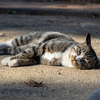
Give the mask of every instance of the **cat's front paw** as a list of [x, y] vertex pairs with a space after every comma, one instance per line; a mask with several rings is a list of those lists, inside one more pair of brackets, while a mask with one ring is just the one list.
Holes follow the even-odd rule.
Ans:
[[11, 60], [8, 64], [9, 67], [15, 67], [19, 66], [18, 63], [18, 59], [13, 59], [15, 60]]
[[1, 63], [2, 65], [7, 66], [10, 61], [10, 58], [12, 57], [7, 57], [3, 59]]

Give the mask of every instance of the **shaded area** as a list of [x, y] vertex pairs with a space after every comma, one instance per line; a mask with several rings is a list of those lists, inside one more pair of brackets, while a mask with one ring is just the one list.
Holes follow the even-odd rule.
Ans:
[[0, 13], [5, 13], [14, 14], [18, 13], [16, 14], [34, 14], [32, 15], [36, 14], [45, 15], [43, 14], [58, 15], [77, 15], [92, 16], [100, 16], [100, 5], [98, 4], [87, 4], [85, 5], [77, 4], [62, 2], [38, 2], [28, 1], [30, 2], [26, 1], [0, 1]]
[[[100, 30], [100, 19], [98, 18], [89, 18], [77, 17], [73, 16], [75, 17], [65, 16], [39, 16], [23, 15], [0, 15], [0, 27], [1, 25], [0, 30], [3, 31], [19, 31], [23, 30], [21, 31], [26, 31], [25, 33], [29, 32], [30, 31], [37, 31], [41, 30], [46, 31], [59, 31], [63, 33], [70, 34], [74, 34], [83, 36], [87, 34], [88, 32], [92, 34], [99, 34]], [[16, 35], [18, 35], [17, 33]]]
[[[27, 86], [23, 86], [23, 88], [18, 87], [14, 88], [5, 88], [1, 90], [0, 91], [0, 97], [1, 97], [0, 99], [3, 100], [13, 100], [15, 97], [15, 100], [23, 100], [23, 99], [27, 100], [31, 99], [42, 100], [58, 100], [56, 99], [61, 100], [62, 98], [62, 100], [66, 99], [71, 100], [76, 100], [81, 99], [79, 100], [84, 100], [88, 97], [89, 97], [91, 93], [95, 90], [95, 88], [99, 88], [97, 87], [94, 88], [94, 89], [91, 87], [87, 89], [87, 87], [84, 87], [79, 89], [79, 87], [76, 87], [76, 85], [70, 87], [70, 88], [66, 86], [66, 88], [63, 84], [63, 86], [60, 84], [54, 84], [56, 85], [52, 85], [52, 88], [49, 84], [47, 88], [28, 88]], [[21, 84], [19, 83], [18, 83], [19, 85]], [[68, 84], [67, 82], [66, 84]]]

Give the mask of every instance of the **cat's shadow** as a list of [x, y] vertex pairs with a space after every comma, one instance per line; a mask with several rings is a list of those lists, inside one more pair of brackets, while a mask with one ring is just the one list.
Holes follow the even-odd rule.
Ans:
[[97, 64], [95, 69], [100, 69], [100, 58], [98, 58], [98, 64]]
[[99, 65], [97, 66], [95, 66], [97, 67], [93, 69], [97, 70], [100, 70], [100, 65]]

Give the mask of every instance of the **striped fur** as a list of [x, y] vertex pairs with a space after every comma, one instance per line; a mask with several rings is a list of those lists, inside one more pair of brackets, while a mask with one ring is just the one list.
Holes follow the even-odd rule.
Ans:
[[55, 65], [60, 66], [60, 65], [68, 67], [83, 69], [87, 69], [94, 68], [98, 60], [95, 52], [91, 46], [91, 41], [90, 34], [87, 35], [86, 40], [84, 43], [79, 43], [75, 42], [72, 38], [64, 34], [57, 32], [44, 32], [38, 31], [40, 32], [32, 32], [28, 34], [21, 36], [10, 41], [3, 43], [0, 44], [1, 49], [0, 51], [3, 55], [3, 53], [8, 54], [15, 55], [8, 58], [8, 59], [6, 58], [2, 60], [2, 64], [5, 65], [11, 66], [11, 67], [24, 65], [37, 64], [42, 63], [40, 64], [51, 65]]

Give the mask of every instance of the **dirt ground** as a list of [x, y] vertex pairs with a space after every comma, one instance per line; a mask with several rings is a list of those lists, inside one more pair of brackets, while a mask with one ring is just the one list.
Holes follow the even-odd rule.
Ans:
[[[18, 68], [11, 68], [3, 66], [0, 64], [0, 100], [86, 100], [86, 99], [94, 90], [99, 89], [100, 89], [100, 71], [99, 69], [85, 70], [74, 69], [65, 67], [49, 66], [42, 65], [17, 67]], [[72, 37], [72, 38], [78, 42], [83, 42], [85, 41], [85, 37], [87, 33], [91, 33], [92, 39], [92, 45], [98, 56], [100, 59], [100, 18], [88, 18], [80, 17], [60, 16], [42, 16], [38, 15], [34, 16], [28, 15], [0, 15], [0, 42], [3, 42], [8, 41], [14, 38], [32, 31], [40, 31], [38, 30], [47, 31], [58, 31], [67, 34]], [[42, 83], [46, 85], [46, 87], [29, 87], [24, 83], [31, 79], [33, 79], [38, 82], [44, 82]], [[7, 56], [8, 55], [1, 55], [0, 58], [0, 62], [3, 58]]]

